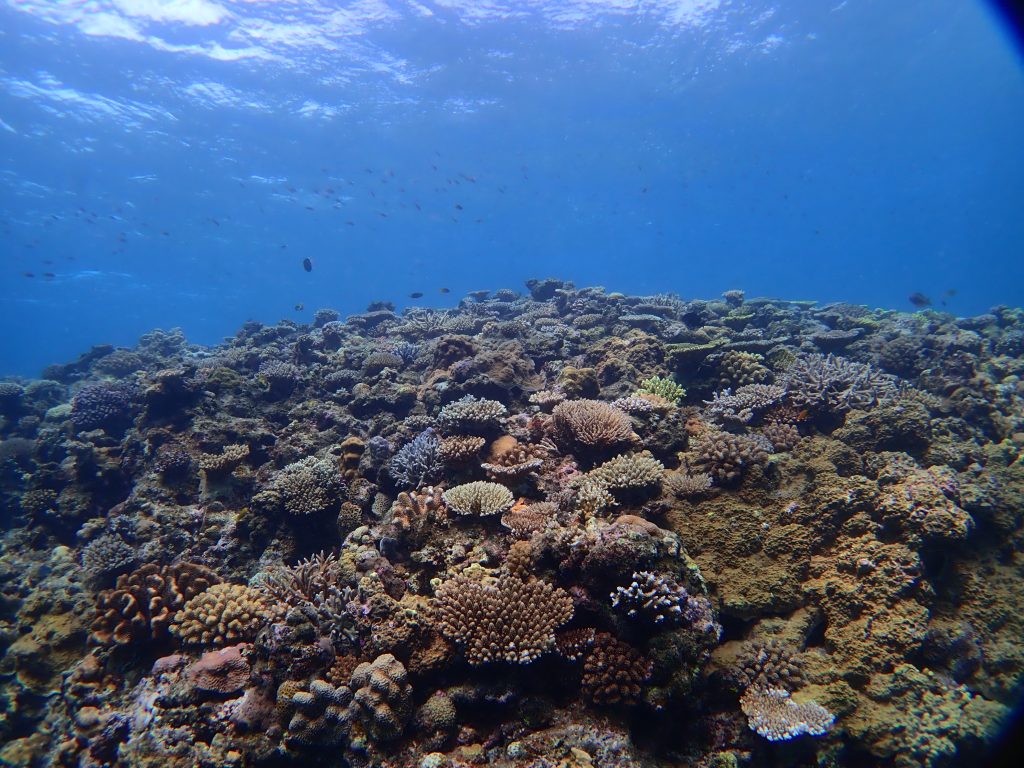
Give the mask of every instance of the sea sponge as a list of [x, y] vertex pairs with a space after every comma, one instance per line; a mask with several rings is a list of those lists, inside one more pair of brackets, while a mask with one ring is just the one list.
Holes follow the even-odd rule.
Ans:
[[294, 515], [304, 515], [317, 514], [338, 507], [346, 486], [336, 463], [327, 458], [308, 457], [288, 465], [275, 476], [271, 488], [279, 493], [285, 510]]
[[747, 717], [750, 728], [770, 741], [789, 740], [804, 734], [813, 735], [822, 735], [828, 731], [834, 720], [834, 715], [826, 709], [813, 701], [798, 703], [792, 700], [788, 691], [776, 688], [763, 688], [754, 686], [747, 689], [740, 701], [742, 711]]
[[433, 616], [441, 633], [461, 646], [469, 663], [474, 666], [497, 660], [522, 664], [531, 663], [554, 644], [554, 630], [572, 617], [574, 604], [567, 593], [543, 581], [527, 581], [508, 575], [499, 576], [493, 584], [485, 584], [466, 575], [459, 575], [442, 583], [437, 589], [433, 606]]
[[441, 496], [449, 509], [460, 515], [474, 515], [485, 516], [501, 514], [508, 510], [514, 502], [514, 496], [506, 487], [497, 483], [482, 481], [476, 481], [449, 488]]
[[220, 583], [212, 586], [189, 600], [175, 615], [171, 630], [185, 645], [204, 646], [222, 646], [253, 640], [260, 629], [279, 614], [279, 610], [264, 593], [257, 589], [242, 585]]
[[584, 691], [593, 703], [604, 706], [628, 706], [638, 703], [645, 683], [651, 675], [653, 663], [630, 645], [605, 632], [598, 632], [585, 659], [581, 683]]
[[594, 449], [605, 449], [627, 445], [636, 439], [631, 420], [627, 414], [607, 403], [594, 400], [568, 400], [557, 405], [553, 410], [552, 423], [556, 431], [563, 441], [585, 448]]
[[100, 644], [125, 644], [164, 640], [167, 636], [174, 613], [197, 595], [220, 582], [220, 578], [211, 570], [203, 566], [190, 563], [179, 563], [171, 566], [147, 564], [133, 572], [119, 577], [115, 588], [102, 591], [97, 598], [97, 615], [92, 625], [92, 638]]
[[394, 740], [402, 733], [412, 714], [412, 687], [408, 681], [405, 667], [391, 653], [378, 656], [373, 662], [362, 662], [352, 674], [351, 687], [354, 691], [353, 708], [356, 716], [362, 723], [371, 739], [376, 741]]

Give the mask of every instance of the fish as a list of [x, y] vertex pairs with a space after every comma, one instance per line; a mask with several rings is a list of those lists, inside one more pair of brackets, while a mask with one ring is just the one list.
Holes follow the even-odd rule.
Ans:
[[446, 294], [450, 293], [450, 289], [446, 287], [442, 287], [439, 289], [441, 294]]
[[308, 257], [303, 259], [302, 264], [304, 270], [308, 273], [312, 271], [313, 267], [312, 261]]
[[27, 272], [23, 272], [23, 276], [27, 278], [34, 278], [35, 276], [36, 275], [32, 272], [26, 271]]
[[304, 309], [304, 304], [299, 303], [294, 306], [295, 311], [303, 311]]
[[463, 206], [461, 204], [457, 203], [453, 206], [458, 210], [461, 211], [463, 210]]
[[421, 292], [417, 291], [409, 294], [410, 299], [417, 299], [422, 298], [424, 294]]
[[927, 296], [919, 292], [914, 292], [908, 297], [908, 301], [914, 306], [920, 308], [924, 308], [932, 305], [932, 300]]
[[56, 274], [52, 272], [43, 272], [43, 277], [47, 279], [52, 279], [56, 277]]

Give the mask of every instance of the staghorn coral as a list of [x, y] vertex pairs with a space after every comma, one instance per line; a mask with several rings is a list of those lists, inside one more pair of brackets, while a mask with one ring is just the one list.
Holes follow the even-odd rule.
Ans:
[[761, 355], [729, 349], [718, 357], [719, 382], [724, 387], [742, 387], [746, 385], [762, 383], [770, 376], [770, 370], [763, 365], [764, 359]]
[[299, 609], [303, 615], [313, 621], [319, 633], [340, 642], [344, 640], [354, 642], [354, 620], [347, 610], [347, 605], [353, 598], [353, 589], [344, 583], [345, 577], [342, 568], [335, 555], [321, 552], [291, 566], [272, 571], [259, 580], [258, 588], [270, 598], [279, 604]]
[[502, 403], [492, 400], [480, 399], [467, 394], [462, 398], [445, 406], [439, 413], [437, 419], [438, 425], [446, 432], [457, 434], [484, 434], [496, 428], [501, 420], [507, 413], [507, 409]]
[[242, 464], [248, 456], [250, 449], [247, 444], [234, 444], [225, 446], [219, 454], [201, 454], [199, 458], [200, 469], [208, 476], [222, 477], [229, 474]]
[[798, 357], [787, 370], [782, 380], [785, 387], [787, 400], [794, 406], [818, 412], [844, 413], [852, 409], [867, 409], [885, 399], [894, 397], [898, 392], [897, 380], [892, 376], [878, 372], [870, 365], [831, 355], [812, 354]]
[[639, 703], [643, 689], [653, 670], [653, 663], [632, 646], [605, 632], [597, 632], [583, 665], [582, 688], [590, 701], [601, 706], [630, 706]]
[[175, 614], [171, 631], [187, 646], [223, 646], [253, 640], [260, 629], [277, 615], [278, 610], [260, 590], [242, 585], [219, 583], [194, 596]]
[[769, 455], [763, 444], [748, 436], [742, 436], [721, 432], [705, 434], [699, 442], [697, 462], [722, 485], [738, 481], [749, 466], [766, 463]]
[[568, 400], [557, 405], [553, 410], [552, 423], [558, 435], [566, 442], [590, 449], [605, 449], [624, 446], [636, 439], [629, 416], [622, 411], [607, 403], [593, 400]]
[[351, 681], [351, 687], [354, 691], [353, 704], [355, 715], [363, 725], [373, 741], [388, 741], [399, 737], [412, 716], [412, 687], [408, 681], [405, 667], [391, 654], [382, 654], [372, 662], [363, 662], [354, 670]]
[[478, 460], [479, 454], [486, 443], [486, 439], [479, 436], [464, 436], [460, 435], [443, 439], [438, 450], [438, 458], [445, 464], [449, 466], [458, 466], [472, 463]]
[[747, 716], [749, 727], [757, 733], [770, 741], [780, 741], [789, 740], [805, 734], [815, 736], [823, 735], [831, 728], [835, 716], [826, 709], [813, 701], [798, 703], [792, 700], [788, 691], [776, 688], [764, 688], [753, 686], [746, 691], [740, 701], [742, 711]]
[[391, 460], [388, 466], [391, 474], [402, 487], [416, 489], [427, 483], [436, 481], [440, 475], [443, 460], [440, 455], [441, 442], [433, 430], [428, 428], [400, 449]]
[[531, 663], [554, 644], [554, 629], [570, 620], [573, 613], [572, 601], [565, 592], [543, 581], [527, 581], [511, 576], [500, 576], [492, 583], [483, 583], [464, 575], [459, 575], [440, 584], [436, 590], [433, 611], [439, 631], [462, 647], [466, 659], [474, 666], [496, 661], [524, 664]]
[[299, 516], [318, 514], [338, 507], [346, 486], [336, 463], [327, 458], [308, 457], [299, 461], [289, 464], [274, 477], [269, 490], [277, 492], [280, 496], [283, 507], [290, 514]]
[[711, 475], [707, 473], [690, 474], [690, 473], [671, 472], [666, 474], [663, 481], [665, 486], [670, 492], [679, 497], [691, 497], [698, 496], [710, 490], [713, 483]]
[[513, 494], [504, 486], [497, 483], [482, 481], [475, 481], [448, 489], [441, 495], [448, 508], [457, 514], [482, 516], [499, 515], [510, 509], [514, 501]]
[[185, 562], [167, 566], [147, 564], [131, 573], [118, 577], [115, 588], [100, 592], [97, 597], [97, 615], [92, 624], [92, 638], [100, 644], [129, 644], [166, 639], [174, 614], [194, 597], [220, 582], [220, 578], [211, 570], [203, 566]]
[[739, 427], [751, 422], [759, 412], [762, 412], [781, 401], [785, 393], [785, 388], [779, 385], [759, 384], [750, 384], [739, 387], [734, 394], [729, 388], [715, 393], [712, 401], [705, 401], [705, 412], [708, 419], [728, 427]]

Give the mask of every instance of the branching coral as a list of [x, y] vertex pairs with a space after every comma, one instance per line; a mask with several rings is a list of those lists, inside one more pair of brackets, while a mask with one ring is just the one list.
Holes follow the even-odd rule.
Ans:
[[747, 717], [750, 728], [770, 741], [780, 741], [789, 740], [805, 734], [814, 736], [823, 735], [831, 728], [835, 716], [826, 709], [813, 701], [798, 703], [792, 700], [788, 691], [776, 688], [764, 688], [753, 686], [746, 691], [740, 701], [742, 710]]
[[507, 410], [503, 404], [493, 400], [480, 399], [467, 395], [461, 399], [451, 403], [442, 408], [437, 418], [438, 425], [447, 432], [458, 434], [483, 434], [497, 427], [501, 418], [506, 415]]
[[354, 691], [353, 706], [356, 716], [363, 724], [370, 738], [376, 741], [388, 741], [399, 737], [412, 716], [412, 687], [408, 681], [405, 667], [391, 654], [383, 654], [371, 662], [365, 662], [357, 666], [352, 676], [351, 687]]
[[267, 596], [280, 604], [299, 609], [306, 617], [313, 620], [323, 636], [328, 636], [337, 641], [355, 642], [355, 623], [346, 606], [354, 599], [354, 589], [344, 583], [343, 573], [335, 555], [321, 552], [290, 567], [279, 569], [268, 574], [259, 582], [259, 587]]
[[852, 409], [866, 409], [884, 399], [893, 397], [898, 393], [897, 379], [889, 375], [880, 373], [870, 365], [831, 355], [812, 354], [797, 358], [787, 370], [783, 380], [788, 401], [799, 408], [836, 413], [843, 413]]
[[631, 420], [627, 414], [607, 403], [593, 400], [568, 400], [557, 405], [553, 411], [553, 426], [564, 441], [591, 449], [604, 449], [626, 445], [636, 439]]
[[596, 704], [606, 706], [629, 706], [639, 702], [645, 683], [651, 675], [653, 664], [636, 649], [606, 632], [598, 632], [584, 661], [582, 686], [589, 699]]
[[288, 465], [275, 476], [271, 487], [280, 494], [283, 506], [288, 513], [295, 515], [309, 515], [321, 513], [339, 506], [346, 486], [336, 463], [328, 458], [309, 457]]
[[442, 495], [443, 500], [450, 510], [460, 515], [473, 515], [482, 516], [499, 515], [510, 509], [514, 501], [514, 496], [506, 487], [497, 483], [482, 481], [475, 481], [448, 489]]
[[389, 471], [402, 487], [415, 490], [426, 483], [436, 481], [443, 467], [440, 452], [441, 442], [433, 430], [428, 428], [400, 449], [390, 461]]
[[435, 620], [441, 632], [461, 646], [468, 661], [473, 665], [496, 661], [524, 664], [532, 662], [553, 645], [555, 629], [569, 620], [573, 613], [572, 600], [565, 592], [543, 581], [527, 581], [511, 576], [500, 576], [492, 583], [484, 583], [463, 574], [442, 583], [436, 590], [434, 605]]

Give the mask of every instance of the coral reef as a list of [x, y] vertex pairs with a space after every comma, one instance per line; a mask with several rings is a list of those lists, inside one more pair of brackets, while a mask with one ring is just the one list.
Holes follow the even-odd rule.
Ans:
[[666, 766], [875, 765], [885, 768], [983, 763], [1024, 689], [1024, 311], [1001, 307], [974, 318], [751, 298], [736, 290], [712, 300], [626, 295], [538, 279], [525, 292], [476, 291], [446, 311], [375, 304], [349, 318], [321, 309], [310, 323], [248, 324], [215, 348], [189, 345], [179, 331], [149, 333], [130, 349], [101, 345], [40, 378], [0, 381], [0, 761], [26, 766], [449, 766]]

